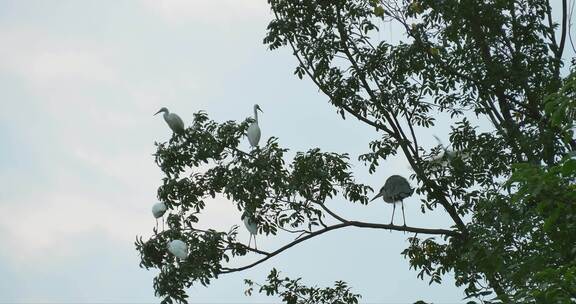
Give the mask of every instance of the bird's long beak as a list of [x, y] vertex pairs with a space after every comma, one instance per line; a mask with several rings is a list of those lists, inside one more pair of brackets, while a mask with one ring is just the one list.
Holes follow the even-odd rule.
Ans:
[[375, 196], [375, 197], [370, 200], [370, 202], [373, 201], [378, 198], [382, 196], [384, 194], [380, 193], [379, 194]]
[[263, 112], [260, 108], [256, 109], [263, 113]]
[[153, 116], [158, 114], [162, 112], [162, 110], [160, 110], [153, 115]]

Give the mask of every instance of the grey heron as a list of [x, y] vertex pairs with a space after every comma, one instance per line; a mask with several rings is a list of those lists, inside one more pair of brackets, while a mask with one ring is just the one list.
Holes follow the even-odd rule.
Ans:
[[404, 199], [411, 196], [414, 192], [414, 189], [410, 187], [410, 185], [407, 180], [403, 177], [398, 175], [391, 175], [386, 181], [384, 185], [380, 190], [378, 194], [370, 201], [373, 201], [381, 196], [386, 203], [394, 204], [393, 211], [391, 220], [390, 225], [393, 225], [393, 221], [396, 203], [401, 202], [404, 224], [406, 226], [405, 220], [403, 200]]

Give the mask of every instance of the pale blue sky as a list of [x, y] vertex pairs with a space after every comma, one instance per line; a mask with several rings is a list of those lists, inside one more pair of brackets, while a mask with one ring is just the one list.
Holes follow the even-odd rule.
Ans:
[[[274, 135], [293, 153], [315, 147], [337, 152], [349, 152], [353, 159], [368, 150], [367, 143], [379, 135], [351, 118], [343, 121], [310, 81], [297, 79], [292, 73], [295, 61], [288, 50], [269, 52], [261, 42], [271, 16], [265, 1], [249, 0], [91, 0], [0, 0], [0, 177], [0, 303], [82, 303], [157, 302], [152, 289], [153, 272], [138, 268], [139, 259], [133, 244], [136, 235], [149, 236], [155, 222], [150, 212], [162, 176], [152, 157], [154, 142], [168, 139], [170, 132], [161, 118], [151, 116], [164, 105], [188, 122], [195, 111], [204, 110], [215, 120], [241, 120], [250, 115], [253, 103], [259, 103], [264, 111], [260, 122], [264, 139]], [[246, 272], [224, 276], [209, 287], [194, 287], [189, 292], [191, 303], [248, 303], [277, 301], [263, 296], [244, 297], [243, 277], [262, 282], [271, 267], [275, 267], [292, 277], [303, 276], [306, 283], [324, 286], [343, 278], [363, 297], [363, 303], [411, 303], [420, 299], [437, 303], [460, 303], [463, 296], [449, 276], [441, 287], [419, 280], [400, 254], [407, 244], [407, 234], [355, 229], [332, 232], [296, 247], [272, 260]], [[392, 207], [381, 202], [366, 206], [348, 205], [338, 199], [329, 204], [348, 218], [387, 223]], [[232, 224], [241, 224], [240, 215], [230, 202], [218, 198], [210, 202], [203, 225], [227, 230]], [[385, 162], [372, 176], [358, 163], [355, 168], [358, 180], [378, 188], [389, 174], [410, 174], [402, 158]], [[451, 225], [442, 211], [421, 215], [417, 196], [406, 201], [407, 222], [416, 226], [444, 228]], [[260, 247], [273, 250], [287, 237], [280, 236], [274, 239], [259, 238]], [[424, 143], [435, 144], [428, 133], [421, 133]]]

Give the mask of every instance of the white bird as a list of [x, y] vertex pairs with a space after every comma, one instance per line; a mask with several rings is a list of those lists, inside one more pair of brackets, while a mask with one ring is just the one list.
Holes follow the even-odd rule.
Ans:
[[172, 241], [168, 243], [167, 248], [168, 246], [168, 251], [174, 255], [182, 260], [187, 258], [188, 256], [188, 246], [183, 241], [176, 239], [178, 240], [172, 240]]
[[158, 218], [162, 217], [166, 211], [167, 209], [166, 205], [164, 203], [160, 202], [155, 204], [154, 204], [152, 208], [152, 213], [154, 217], [156, 220], [156, 227], [158, 227]]
[[468, 160], [469, 158], [469, 153], [458, 151], [450, 150], [445, 146], [443, 144], [440, 139], [436, 136], [434, 136], [435, 138], [438, 142], [443, 152], [437, 156], [431, 159], [431, 162], [435, 163], [440, 166], [443, 167], [447, 166], [450, 163], [458, 156], [463, 160]]
[[164, 112], [163, 116], [165, 121], [172, 130], [175, 133], [180, 134], [184, 133], [185, 129], [184, 124], [182, 120], [178, 115], [174, 113], [170, 113], [168, 109], [166, 107], [162, 107], [159, 111], [154, 114], [155, 115], [160, 114], [158, 113]]
[[160, 202], [153, 205], [152, 210], [153, 215], [155, 218], [159, 218], [163, 216], [167, 209], [166, 205], [164, 203]]
[[250, 247], [250, 245], [252, 237], [254, 238], [255, 246], [256, 250], [257, 249], [256, 240], [256, 235], [258, 231], [258, 229], [257, 224], [253, 221], [252, 217], [246, 214], [245, 213], [243, 221], [246, 227], [250, 234], [248, 247]]
[[247, 132], [248, 139], [251, 146], [254, 147], [258, 146], [259, 141], [261, 136], [261, 132], [258, 123], [258, 113], [257, 111], [263, 112], [260, 108], [258, 104], [254, 104], [254, 119], [255, 121], [248, 127]]
[[404, 177], [397, 175], [391, 175], [386, 181], [384, 185], [380, 190], [380, 192], [370, 201], [373, 201], [379, 197], [383, 197], [383, 200], [387, 203], [393, 204], [394, 207], [390, 224], [393, 225], [393, 221], [396, 203], [401, 201], [404, 222], [404, 226], [406, 226], [405, 220], [403, 200], [404, 199], [411, 196], [415, 190], [409, 186], [411, 185], [407, 181]]

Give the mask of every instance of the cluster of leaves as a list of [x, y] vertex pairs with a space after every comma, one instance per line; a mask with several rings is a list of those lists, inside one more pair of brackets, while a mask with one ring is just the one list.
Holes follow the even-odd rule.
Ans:
[[[237, 232], [235, 227], [227, 233], [218, 232], [213, 230], [204, 231], [183, 229], [179, 224], [180, 220], [178, 215], [172, 214], [168, 217], [169, 229], [161, 232], [155, 231], [155, 236], [145, 241], [140, 236], [136, 241], [136, 247], [141, 255], [140, 267], [160, 269], [160, 272], [154, 280], [155, 295], [164, 297], [163, 303], [181, 302], [185, 302], [187, 295], [184, 289], [191, 286], [195, 281], [205, 286], [209, 284], [212, 278], [217, 278], [222, 268], [221, 263], [230, 259], [229, 253], [233, 255], [246, 255], [246, 248], [240, 244], [235, 243]], [[168, 253], [167, 248], [168, 242], [175, 239], [186, 240], [188, 247], [189, 256], [193, 256], [193, 259], [179, 260], [174, 256]]]
[[[515, 165], [515, 170], [507, 185], [518, 190], [507, 199], [510, 211], [497, 217], [502, 221], [510, 225], [509, 233], [513, 247], [509, 258], [513, 261], [512, 267], [505, 265], [510, 271], [506, 273], [512, 289], [519, 291], [514, 294], [514, 300], [518, 302], [525, 302], [534, 301], [540, 303], [568, 303], [575, 300], [576, 292], [576, 227], [576, 159], [566, 155], [558, 164], [550, 167], [525, 164]], [[521, 222], [514, 222], [514, 216], [525, 219]]]
[[[507, 274], [516, 272], [519, 261], [529, 261], [535, 250], [519, 253], [514, 242], [524, 242], [541, 249], [539, 256], [554, 256], [553, 249], [542, 239], [530, 237], [535, 224], [546, 221], [544, 214], [536, 213], [530, 218], [517, 211], [514, 202], [526, 204], [525, 199], [518, 200], [514, 195], [518, 189], [504, 188], [505, 182], [510, 179], [515, 163], [553, 169], [563, 157], [576, 148], [574, 137], [574, 73], [563, 80], [560, 74], [565, 43], [567, 21], [563, 19], [561, 39], [557, 41], [550, 3], [544, 0], [492, 1], [461, 0], [381, 1], [377, 0], [333, 1], [307, 0], [268, 0], [277, 18], [270, 23], [265, 41], [271, 49], [289, 45], [299, 61], [295, 74], [301, 77], [307, 75], [328, 97], [339, 113], [350, 115], [382, 132], [382, 138], [369, 143], [370, 152], [361, 156], [371, 172], [390, 155], [402, 152], [414, 170], [414, 177], [419, 183], [418, 193], [424, 194], [422, 211], [441, 207], [449, 213], [462, 236], [443, 241], [413, 238], [404, 254], [422, 278], [425, 273], [432, 282], [439, 282], [443, 274], [453, 270], [458, 285], [465, 285], [467, 294], [472, 297], [482, 297], [494, 290], [501, 301], [517, 299], [536, 302], [535, 287], [525, 275], [514, 279]], [[428, 151], [418, 143], [418, 129], [434, 127], [436, 115], [447, 117], [452, 126], [449, 136], [452, 152], [438, 146]], [[394, 23], [405, 30], [407, 39], [395, 44], [376, 39], [379, 24]], [[565, 263], [539, 263], [541, 269], [572, 269]], [[572, 247], [570, 238], [562, 237], [555, 240], [565, 247]], [[574, 298], [570, 289], [563, 288], [565, 299]], [[489, 123], [494, 130], [478, 132]], [[564, 226], [566, 233], [576, 234], [572, 227]], [[551, 204], [553, 210], [573, 212]], [[465, 225], [462, 216], [469, 216], [472, 220]], [[551, 183], [549, 191], [558, 191]], [[570, 187], [559, 191], [573, 191]], [[530, 293], [533, 297], [519, 297]]]
[[[141, 255], [141, 267], [161, 269], [154, 283], [157, 295], [165, 297], [164, 302], [184, 302], [186, 297], [184, 289], [196, 282], [207, 285], [211, 280], [229, 269], [222, 266], [232, 257], [244, 255], [250, 250], [236, 240], [236, 228], [227, 233], [212, 230], [204, 231], [196, 228], [207, 200], [219, 194], [234, 202], [238, 210], [253, 217], [261, 233], [275, 235], [279, 229], [287, 230], [298, 227], [309, 234], [316, 226], [325, 225], [321, 220], [324, 216], [321, 206], [327, 199], [341, 195], [349, 201], [364, 204], [368, 202], [367, 194], [373, 190], [369, 187], [355, 182], [350, 169], [349, 159], [346, 154], [327, 153], [316, 149], [296, 154], [291, 164], [285, 165], [285, 149], [281, 148], [275, 138], [270, 138], [265, 145], [246, 152], [239, 149], [239, 145], [251, 120], [247, 120], [239, 124], [229, 121], [220, 124], [210, 120], [205, 113], [200, 112], [195, 115], [192, 123], [183, 134], [175, 134], [169, 142], [157, 144], [156, 162], [164, 173], [163, 183], [158, 190], [158, 198], [168, 206], [167, 230], [159, 232], [155, 228], [153, 237], [147, 240], [137, 239], [136, 246]], [[174, 239], [181, 239], [189, 246], [190, 258], [178, 261], [166, 251], [166, 243]]]
[[[441, 282], [441, 276], [449, 270], [455, 271], [456, 285], [465, 285], [468, 297], [484, 297], [492, 294], [491, 288], [481, 283], [488, 278], [500, 281], [509, 296], [508, 301], [519, 303], [571, 303], [575, 300], [576, 290], [576, 221], [576, 160], [572, 152], [564, 154], [563, 159], [551, 166], [526, 162], [500, 167], [512, 171], [508, 179], [500, 183], [500, 187], [468, 193], [475, 193], [475, 198], [471, 203], [473, 218], [467, 227], [470, 237], [465, 240], [455, 239], [447, 244], [439, 244], [432, 238], [421, 240], [416, 237], [410, 238], [410, 245], [403, 253], [410, 261], [411, 267], [421, 270], [418, 276], [422, 278], [424, 274], [430, 277], [430, 282]], [[483, 153], [502, 146], [487, 146], [484, 150], [470, 151], [466, 162], [487, 161], [493, 165], [498, 163], [490, 159], [474, 156], [478, 152]], [[573, 119], [567, 115], [558, 122], [565, 125], [573, 124]], [[553, 94], [557, 98], [565, 101], [566, 95]], [[495, 303], [502, 299], [492, 298], [490, 302]], [[549, 102], [558, 103], [550, 97]], [[572, 106], [566, 113], [574, 110]], [[468, 136], [469, 140], [476, 136]], [[570, 80], [565, 85], [570, 86]], [[550, 112], [551, 117], [556, 112]]]
[[257, 284], [250, 280], [244, 280], [248, 287], [245, 293], [251, 295], [256, 284], [259, 288], [258, 291], [269, 296], [278, 296], [285, 304], [355, 304], [359, 303], [360, 295], [352, 293], [350, 289], [346, 283], [341, 281], [336, 281], [334, 287], [321, 288], [304, 286], [300, 283], [301, 279], [280, 278], [280, 272], [273, 268], [268, 276], [265, 284]]

